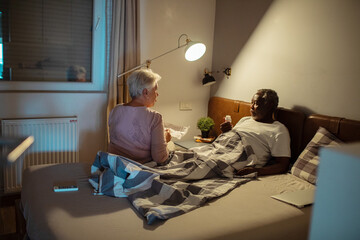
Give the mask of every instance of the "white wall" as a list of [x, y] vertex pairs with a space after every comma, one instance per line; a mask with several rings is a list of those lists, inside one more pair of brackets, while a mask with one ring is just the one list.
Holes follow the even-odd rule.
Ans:
[[13, 92], [5, 93], [0, 93], [0, 118], [21, 118], [44, 117], [76, 116], [78, 117], [79, 135], [80, 162], [87, 162], [92, 163], [98, 150], [105, 150], [105, 133], [106, 127], [105, 123], [106, 105], [106, 93], [33, 93], [29, 92], [23, 93], [17, 93]]
[[216, 7], [216, 18], [213, 61], [213, 69], [222, 68], [232, 66], [232, 75], [230, 79], [223, 78], [221, 74], [217, 76], [218, 83], [212, 86], [211, 95], [249, 101], [258, 88], [274, 88], [280, 96], [280, 105], [289, 108], [297, 108], [309, 113], [317, 113], [360, 120], [360, 109], [358, 105], [360, 101], [360, 13], [360, 1], [354, 0], [278, 0], [274, 1], [266, 0], [218, 0]]
[[[189, 133], [182, 139], [192, 139], [194, 135], [201, 134], [196, 127], [197, 119], [203, 116], [207, 116], [207, 106], [210, 93], [209, 87], [203, 87], [201, 81], [202, 81], [204, 68], [211, 68], [215, 14], [215, 0], [184, 0], [180, 1], [176, 0], [140, 0], [140, 26], [141, 48], [141, 61], [144, 62], [178, 46], [178, 38], [182, 33], [186, 33], [192, 40], [203, 42], [207, 47], [207, 51], [201, 59], [195, 62], [187, 62], [184, 57], [184, 49], [179, 49], [152, 62], [151, 69], [161, 75], [162, 79], [159, 83], [159, 97], [154, 109], [162, 113], [165, 122], [171, 123], [183, 126], [190, 126]], [[179, 101], [181, 101], [192, 104], [192, 111], [179, 111]], [[181, 44], [185, 43], [185, 38], [181, 38]]]

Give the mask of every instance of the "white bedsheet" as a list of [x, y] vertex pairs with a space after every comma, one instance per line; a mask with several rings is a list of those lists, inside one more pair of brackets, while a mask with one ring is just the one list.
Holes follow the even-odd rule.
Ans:
[[[46, 165], [33, 166], [25, 170], [23, 177], [22, 203], [24, 216], [27, 223], [27, 231], [30, 239], [102, 239], [145, 239], [149, 240], [172, 239], [307, 239], [311, 210], [311, 206], [300, 209], [271, 198], [271, 195], [293, 190], [315, 188], [315, 186], [289, 174], [262, 177], [257, 181], [251, 181], [235, 189], [228, 194], [186, 214], [148, 226], [144, 218], [136, 213], [127, 199], [92, 195], [93, 190], [88, 181], [90, 170], [90, 165], [80, 163], [76, 164]], [[69, 181], [76, 180], [79, 188], [77, 192], [56, 193], [52, 191], [53, 184], [60, 181]]]

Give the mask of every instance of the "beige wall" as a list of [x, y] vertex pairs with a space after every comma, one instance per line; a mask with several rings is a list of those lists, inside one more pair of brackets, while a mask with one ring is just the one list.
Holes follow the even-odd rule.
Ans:
[[335, 116], [340, 116], [360, 120], [360, 112], [358, 104], [360, 100], [360, 27], [360, 1], [354, 0], [279, 0], [275, 1], [263, 0], [218, 0], [216, 7], [216, 17], [213, 62], [214, 69], [232, 66], [232, 75], [230, 79], [224, 78], [221, 74], [217, 76], [218, 83], [212, 86], [211, 95], [237, 99], [249, 101], [254, 92], [260, 88], [271, 88], [276, 89], [280, 97], [280, 105], [289, 108], [298, 108], [308, 113], [318, 113]]
[[[153, 58], [169, 50], [177, 47], [179, 37], [182, 33], [186, 33], [192, 40], [204, 42], [207, 47], [207, 51], [201, 59], [195, 62], [187, 62], [184, 57], [184, 49], [180, 49], [173, 52], [156, 60], [151, 64], [151, 68], [162, 76], [162, 80], [159, 83], [159, 97], [154, 109], [162, 113], [165, 121], [171, 123], [183, 126], [190, 126], [189, 132], [183, 139], [192, 139], [194, 135], [200, 134], [200, 132], [196, 127], [196, 123], [199, 118], [207, 115], [207, 106], [210, 93], [209, 87], [203, 87], [201, 82], [202, 80], [204, 68], [211, 68], [215, 14], [215, 0], [184, 0], [180, 1], [176, 0], [140, 0], [140, 26], [141, 48], [141, 59], [143, 63], [147, 59]], [[179, 102], [190, 103], [193, 109], [189, 111], [179, 111]], [[181, 44], [185, 43], [185, 39], [181, 38]]]

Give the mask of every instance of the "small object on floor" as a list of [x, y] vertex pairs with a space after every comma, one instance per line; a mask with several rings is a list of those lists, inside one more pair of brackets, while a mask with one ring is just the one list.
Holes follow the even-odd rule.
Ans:
[[55, 183], [53, 188], [54, 192], [63, 192], [74, 191], [78, 191], [78, 187], [76, 183], [76, 181], [66, 181], [68, 182]]

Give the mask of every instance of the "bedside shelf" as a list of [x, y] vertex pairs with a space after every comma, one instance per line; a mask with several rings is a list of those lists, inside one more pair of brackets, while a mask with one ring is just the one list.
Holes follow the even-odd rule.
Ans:
[[208, 143], [195, 142], [194, 140], [190, 140], [186, 141], [178, 141], [174, 142], [175, 145], [187, 150], [188, 149], [195, 147], [198, 147], [208, 144]]

